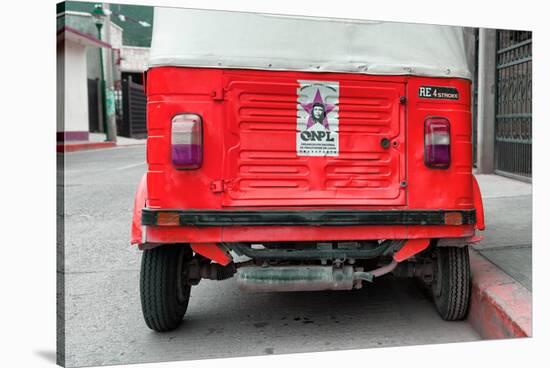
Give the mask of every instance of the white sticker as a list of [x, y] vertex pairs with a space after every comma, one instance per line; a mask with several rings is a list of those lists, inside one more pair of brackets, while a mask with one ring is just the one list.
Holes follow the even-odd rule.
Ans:
[[334, 81], [316, 81], [298, 80], [299, 86], [297, 93], [298, 97], [297, 104], [297, 123], [296, 148], [298, 156], [338, 156], [339, 152], [338, 130], [339, 124], [339, 83]]

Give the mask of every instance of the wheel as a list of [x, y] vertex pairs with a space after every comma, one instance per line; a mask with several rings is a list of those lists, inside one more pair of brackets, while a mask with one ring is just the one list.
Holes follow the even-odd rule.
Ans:
[[463, 320], [467, 314], [469, 304], [471, 288], [470, 275], [469, 255], [467, 246], [463, 247], [437, 247], [434, 253], [435, 257], [434, 264], [434, 278], [432, 284], [431, 290], [435, 305], [442, 319], [449, 321]]
[[151, 329], [158, 332], [164, 332], [176, 329], [181, 323], [188, 306], [191, 286], [182, 281], [184, 263], [193, 255], [188, 246], [171, 244], [143, 251], [142, 258], [140, 280], [140, 291], [143, 316], [147, 326]]

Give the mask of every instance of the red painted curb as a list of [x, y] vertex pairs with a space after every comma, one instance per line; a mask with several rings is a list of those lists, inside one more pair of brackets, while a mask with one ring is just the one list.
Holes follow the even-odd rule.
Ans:
[[86, 143], [63, 144], [57, 144], [57, 152], [60, 153], [72, 152], [76, 151], [96, 149], [105, 148], [116, 147], [116, 142], [84, 142]]
[[531, 292], [476, 252], [470, 249], [470, 263], [472, 275], [472, 287], [471, 302], [468, 317], [468, 321], [477, 332], [485, 339], [497, 339], [517, 337], [532, 337], [532, 296]]

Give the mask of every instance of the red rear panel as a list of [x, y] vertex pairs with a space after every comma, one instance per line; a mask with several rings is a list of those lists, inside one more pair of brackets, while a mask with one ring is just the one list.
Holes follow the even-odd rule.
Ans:
[[[148, 191], [147, 206], [153, 208], [193, 209], [254, 208], [345, 208], [382, 209], [400, 208], [415, 209], [472, 209], [470, 82], [462, 79], [395, 76], [377, 76], [345, 74], [160, 67], [150, 69], [147, 74], [147, 120], [148, 130], [147, 159], [148, 163], [147, 182]], [[328, 156], [309, 156], [298, 153], [299, 122], [314, 95], [302, 96], [299, 90], [304, 80], [324, 81], [326, 85], [337, 84], [337, 94], [320, 96], [332, 109], [327, 116], [331, 134], [338, 133], [337, 155], [327, 152]], [[203, 118], [204, 162], [199, 170], [177, 170], [171, 163], [171, 119], [179, 113], [197, 113]], [[447, 118], [451, 125], [451, 163], [448, 169], [431, 169], [424, 164], [424, 121], [429, 115]], [[459, 99], [427, 99], [419, 97], [419, 90], [424, 86], [453, 87], [459, 92]], [[384, 137], [390, 141], [389, 148], [381, 147]], [[405, 103], [399, 103], [402, 96], [406, 97]]]
[[[405, 180], [405, 105], [399, 102], [405, 94], [405, 83], [395, 81], [383, 81], [351, 76], [346, 78], [324, 74], [313, 81], [305, 81], [285, 75], [235, 72], [226, 72], [224, 79], [226, 110], [225, 158], [223, 170], [224, 188], [222, 206], [292, 206], [315, 205], [406, 205], [406, 188], [399, 184]], [[322, 137], [337, 144], [330, 146], [316, 146], [314, 142], [305, 142], [314, 145], [306, 153], [300, 152], [300, 133], [306, 130], [299, 122], [309, 119], [315, 99], [325, 104], [330, 111], [327, 116], [327, 128], [319, 128]], [[309, 139], [315, 134], [308, 129], [305, 138]]]
[[[377, 210], [474, 209], [472, 190], [471, 147], [470, 81], [454, 78], [356, 75], [340, 73], [318, 73], [166, 67], [151, 68], [147, 74], [147, 207], [153, 209], [206, 210], [241, 209], [268, 210], [273, 209], [356, 209]], [[219, 227], [183, 226], [147, 227], [148, 242], [294, 241], [461, 237], [473, 236], [473, 225], [453, 226], [381, 226], [251, 226]], [[196, 113], [202, 117], [204, 158], [201, 168], [193, 170], [177, 170], [171, 162], [171, 120], [179, 113]], [[451, 161], [448, 169], [431, 169], [424, 164], [424, 121], [429, 116], [445, 117], [450, 123]], [[421, 93], [427, 86], [456, 90], [457, 98], [443, 99], [424, 98]], [[310, 126], [315, 102], [324, 102], [327, 121], [319, 120]], [[301, 142], [301, 134], [309, 129], [307, 137], [324, 133], [325, 142]]]

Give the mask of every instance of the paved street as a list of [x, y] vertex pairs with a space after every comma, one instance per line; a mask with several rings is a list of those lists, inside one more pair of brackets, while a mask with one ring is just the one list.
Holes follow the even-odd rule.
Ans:
[[171, 333], [160, 334], [150, 331], [142, 320], [139, 296], [139, 276], [140, 252], [128, 244], [134, 191], [145, 168], [145, 145], [120, 148], [77, 152], [65, 155], [65, 284], [66, 366], [79, 366], [212, 358], [425, 344], [480, 340], [479, 335], [465, 322], [451, 323], [441, 321], [425, 292], [409, 280], [384, 279], [362, 290], [346, 292], [320, 292], [247, 294], [239, 292], [233, 280], [218, 282], [204, 280], [192, 290], [188, 312], [181, 328]]

